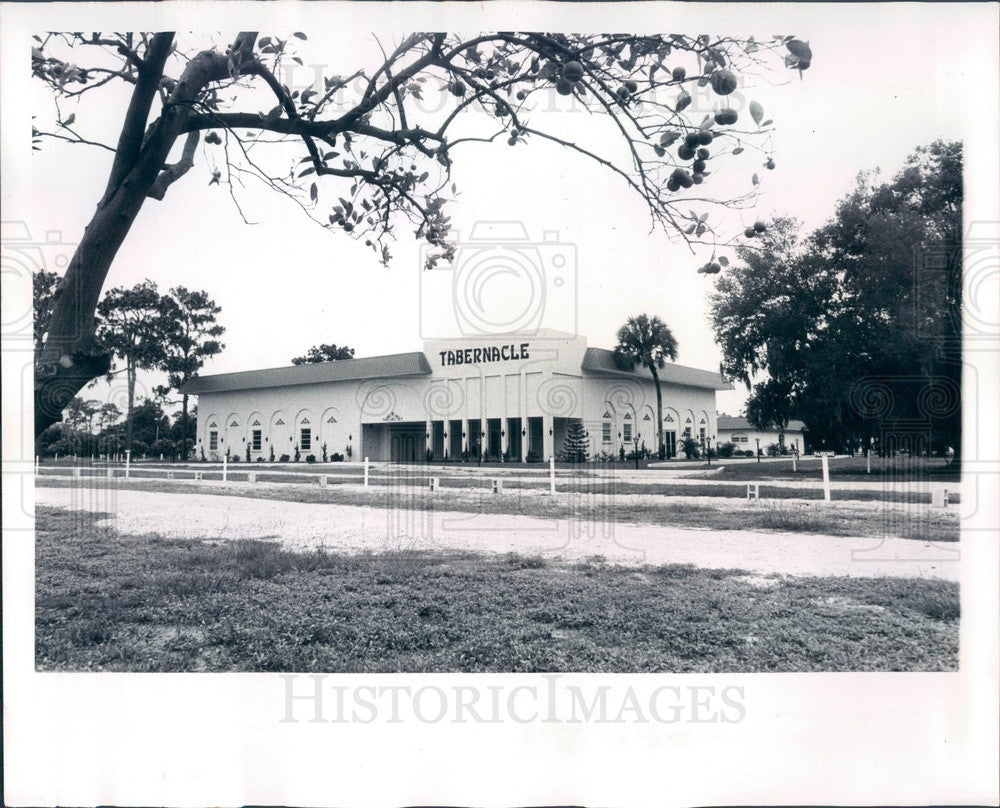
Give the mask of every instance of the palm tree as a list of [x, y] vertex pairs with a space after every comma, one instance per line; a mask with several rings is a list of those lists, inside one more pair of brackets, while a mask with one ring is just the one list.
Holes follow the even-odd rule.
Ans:
[[655, 384], [657, 403], [657, 415], [656, 436], [660, 460], [664, 458], [662, 396], [658, 369], [664, 368], [667, 357], [673, 362], [677, 355], [677, 342], [669, 327], [657, 316], [649, 317], [646, 313], [629, 318], [617, 333], [618, 344], [614, 350], [616, 360], [621, 367], [631, 370], [640, 365], [649, 369]]

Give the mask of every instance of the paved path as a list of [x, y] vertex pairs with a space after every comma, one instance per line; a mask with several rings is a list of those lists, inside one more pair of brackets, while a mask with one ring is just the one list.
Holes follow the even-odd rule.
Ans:
[[740, 568], [756, 574], [883, 576], [959, 579], [959, 543], [938, 544], [892, 538], [856, 538], [803, 534], [705, 530], [655, 525], [578, 523], [525, 516], [381, 509], [320, 503], [300, 503], [206, 494], [175, 494], [122, 489], [62, 488], [36, 488], [37, 504], [98, 512], [115, 512], [115, 527], [124, 533], [160, 533], [167, 536], [220, 540], [251, 538], [276, 540], [293, 549], [326, 548], [333, 551], [424, 549], [459, 549], [493, 553], [515, 552], [575, 560], [603, 554], [610, 562], [626, 564], [688, 563], [707, 568]]

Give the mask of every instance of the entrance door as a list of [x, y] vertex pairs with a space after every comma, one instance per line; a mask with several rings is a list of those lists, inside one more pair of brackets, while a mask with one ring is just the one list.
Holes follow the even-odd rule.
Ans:
[[390, 458], [392, 462], [407, 463], [423, 462], [426, 441], [424, 427], [420, 427], [419, 431], [413, 428], [397, 428], [392, 429], [390, 433]]
[[666, 455], [669, 458], [675, 457], [677, 453], [677, 432], [672, 430], [663, 432]]
[[492, 458], [499, 459], [501, 455], [502, 446], [501, 427], [501, 419], [488, 419], [488, 455]]

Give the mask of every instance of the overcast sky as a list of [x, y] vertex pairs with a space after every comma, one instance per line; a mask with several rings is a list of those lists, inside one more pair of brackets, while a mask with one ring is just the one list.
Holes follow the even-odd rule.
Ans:
[[[248, 185], [239, 195], [252, 226], [244, 224], [224, 187], [207, 185], [217, 152], [199, 150], [196, 168], [170, 190], [165, 202], [148, 201], [114, 264], [106, 288], [154, 278], [162, 290], [178, 284], [205, 290], [221, 305], [227, 350], [205, 367], [203, 374], [283, 365], [315, 343], [330, 342], [353, 346], [359, 356], [420, 349], [422, 341], [420, 247], [404, 230], [393, 247], [394, 260], [385, 270], [371, 252], [342, 233], [325, 231], [309, 221], [295, 205], [260, 186]], [[994, 73], [983, 79], [983, 48], [977, 48], [965, 7], [898, 4], [872, 9], [849, 7], [835, 15], [816, 13], [814, 23], [784, 30], [810, 42], [815, 58], [804, 78], [782, 69], [739, 92], [761, 102], [776, 128], [771, 148], [778, 169], [766, 172], [756, 156], [735, 172], [743, 183], [756, 168], [765, 182], [756, 211], [730, 213], [722, 226], [729, 230], [778, 214], [797, 216], [809, 229], [825, 222], [860, 170], [881, 167], [888, 175], [896, 171], [916, 146], [938, 139], [967, 139], [980, 111], [995, 115], [995, 100], [980, 94], [995, 84], [995, 31], [987, 42]], [[576, 276], [549, 305], [544, 325], [577, 328], [593, 346], [612, 347], [615, 331], [628, 315], [646, 311], [664, 318], [679, 340], [679, 363], [715, 370], [721, 358], [709, 325], [708, 300], [714, 281], [694, 271], [709, 257], [652, 230], [640, 200], [627, 192], [613, 175], [579, 158], [538, 143], [512, 149], [502, 141], [457, 152], [453, 176], [461, 195], [451, 214], [463, 236], [477, 221], [521, 221], [534, 241], [550, 230], [576, 253]], [[32, 194], [17, 205], [35, 233], [59, 230], [67, 243], [79, 238], [106, 180], [110, 155], [100, 150], [49, 144], [29, 158]], [[341, 27], [337, 41], [302, 19], [294, 24], [311, 35], [302, 52], [307, 64], [330, 64], [330, 72], [350, 72], [371, 44], [360, 44], [371, 22], [359, 15]], [[90, 131], [112, 142], [123, 108], [100, 109], [98, 122], [85, 104], [76, 113]], [[719, 394], [719, 410], [738, 413], [746, 391]], [[567, 113], [561, 126], [588, 128], [588, 115]], [[32, 98], [39, 114], [46, 114], [46, 93], [37, 91]], [[151, 375], [143, 381], [147, 388], [163, 380]], [[84, 391], [90, 397], [105, 395], [100, 389]]]

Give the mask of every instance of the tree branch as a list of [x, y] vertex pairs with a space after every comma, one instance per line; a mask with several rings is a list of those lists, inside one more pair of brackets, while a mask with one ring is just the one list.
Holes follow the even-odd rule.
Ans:
[[112, 167], [102, 202], [110, 198], [121, 182], [133, 167], [140, 153], [149, 113], [158, 88], [165, 64], [173, 45], [173, 32], [155, 34], [150, 44], [136, 83], [122, 127], [116, 151], [116, 157]]
[[195, 131], [188, 133], [183, 150], [181, 159], [176, 163], [168, 165], [160, 173], [147, 194], [150, 197], [162, 201], [169, 186], [192, 168], [194, 164], [194, 153], [201, 135]]

